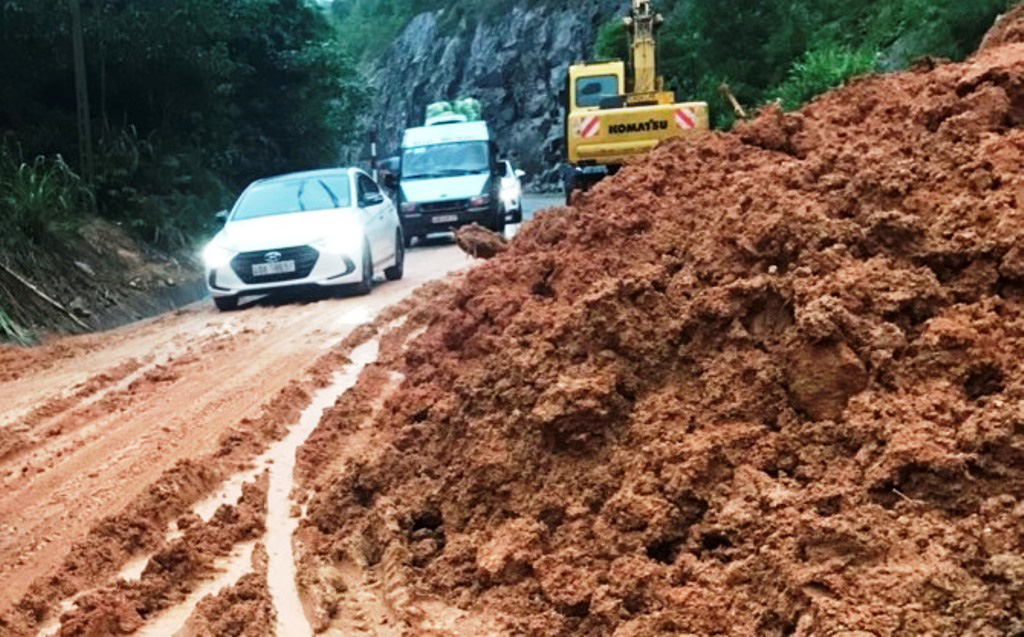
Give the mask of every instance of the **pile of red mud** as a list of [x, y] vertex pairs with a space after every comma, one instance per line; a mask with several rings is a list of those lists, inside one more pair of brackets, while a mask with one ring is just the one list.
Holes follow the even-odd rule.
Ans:
[[574, 208], [553, 211], [526, 225], [507, 251], [472, 271], [449, 294], [446, 308], [403, 357], [404, 383], [376, 420], [393, 441], [381, 454], [321, 483], [304, 523], [326, 567], [355, 552], [371, 568], [382, 559], [416, 598], [430, 597], [501, 622], [509, 635], [1020, 635], [1024, 629], [1024, 45], [1006, 20], [999, 36], [963, 65], [928, 62], [905, 74], [863, 78], [791, 115], [769, 110], [738, 132], [667, 144], [582, 197]]

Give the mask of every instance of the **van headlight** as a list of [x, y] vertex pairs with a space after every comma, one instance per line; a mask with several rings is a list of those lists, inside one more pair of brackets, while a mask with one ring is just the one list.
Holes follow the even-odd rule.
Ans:
[[234, 257], [235, 252], [224, 247], [212, 243], [207, 245], [202, 254], [203, 261], [208, 269], [218, 269], [227, 266]]

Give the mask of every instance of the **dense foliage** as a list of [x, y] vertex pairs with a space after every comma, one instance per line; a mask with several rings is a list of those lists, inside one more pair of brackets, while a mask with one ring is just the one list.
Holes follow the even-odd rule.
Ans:
[[[259, 176], [333, 163], [355, 134], [351, 122], [368, 101], [363, 83], [320, 8], [303, 0], [81, 0], [96, 164], [95, 180], [86, 187], [79, 178], [75, 92], [68, 2], [53, 0], [5, 0], [0, 7], [0, 242], [39, 241], [89, 208], [135, 229], [144, 239], [178, 247], [209, 228], [212, 212], [228, 203], [233, 192]], [[40, 191], [66, 202], [67, 206], [36, 205]]]
[[[443, 10], [442, 24], [457, 29], [504, 16], [516, 0], [334, 0], [326, 11], [306, 0], [82, 0], [96, 170], [91, 184], [79, 178], [77, 139], [68, 3], [56, 0], [4, 0], [0, 10], [0, 243], [41, 242], [91, 208], [136, 230], [144, 239], [179, 246], [208, 228], [210, 212], [227, 203], [232, 193], [251, 179], [268, 174], [331, 163], [358, 133], [352, 123], [370, 99], [352, 60], [370, 58], [387, 46], [416, 13]], [[661, 71], [681, 96], [711, 102], [719, 125], [729, 125], [731, 115], [718, 98], [718, 84], [728, 82], [743, 104], [754, 105], [777, 99], [790, 109], [861, 72], [901, 68], [922, 54], [961, 59], [973, 48], [992, 19], [1013, 0], [862, 0], [772, 0], [724, 5], [716, 0], [660, 0], [657, 6], [667, 18], [660, 40]], [[624, 57], [625, 33], [617, 19], [599, 30], [597, 57]], [[563, 4], [565, 0], [527, 0], [527, 4]], [[60, 205], [39, 204], [52, 196]]]
[[[733, 117], [718, 96], [718, 85], [727, 82], [743, 104], [756, 105], [777, 99], [792, 109], [852, 76], [874, 70], [892, 70], [906, 67], [913, 59], [926, 55], [960, 60], [972, 51], [997, 15], [1017, 0], [860, 0], [769, 0], [724, 5], [717, 0], [662, 0], [655, 5], [667, 18], [659, 39], [661, 68], [668, 82], [683, 98], [709, 101], [717, 114], [717, 125], [728, 125]], [[602, 28], [596, 52], [598, 57], [621, 57], [626, 35], [618, 20]]]

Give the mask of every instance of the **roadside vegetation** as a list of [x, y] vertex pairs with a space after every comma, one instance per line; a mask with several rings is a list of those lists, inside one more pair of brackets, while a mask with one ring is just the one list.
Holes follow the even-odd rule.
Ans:
[[[734, 3], [725, 8], [716, 0], [662, 0], [656, 5], [666, 18], [659, 40], [661, 68], [670, 88], [677, 90], [682, 98], [706, 101], [713, 105], [716, 126], [729, 127], [734, 117], [719, 98], [718, 87], [725, 81], [743, 104], [754, 106], [777, 100], [787, 109], [794, 109], [854, 76], [873, 71], [889, 71], [905, 68], [917, 58], [928, 56], [961, 60], [973, 50], [996, 17], [1017, 0], [865, 0], [853, 3], [842, 0], [767, 0], [755, 3]], [[619, 19], [603, 26], [595, 49], [596, 57], [626, 59], [626, 35]]]
[[69, 4], [11, 0], [0, 5], [0, 204], [0, 239], [6, 256], [54, 241], [93, 214], [113, 220], [147, 243], [169, 250], [183, 249], [210, 229], [214, 212], [228, 204], [235, 191], [252, 179], [272, 173], [333, 163], [355, 134], [349, 123], [368, 103], [364, 87], [351, 60], [322, 11], [302, 0], [184, 0], [166, 3], [137, 0], [96, 0], [82, 4], [95, 171], [89, 180], [79, 158]]

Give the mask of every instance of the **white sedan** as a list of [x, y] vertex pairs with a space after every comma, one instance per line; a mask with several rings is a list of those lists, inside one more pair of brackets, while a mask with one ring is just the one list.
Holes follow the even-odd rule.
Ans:
[[396, 208], [371, 177], [358, 168], [320, 170], [284, 175], [254, 182], [242, 194], [226, 218], [225, 226], [203, 250], [207, 286], [219, 310], [236, 309], [240, 296], [266, 294], [286, 288], [303, 287], [333, 290], [350, 289], [359, 294], [369, 293], [372, 288], [374, 273], [380, 269], [388, 280], [397, 280], [403, 277], [405, 243]]

